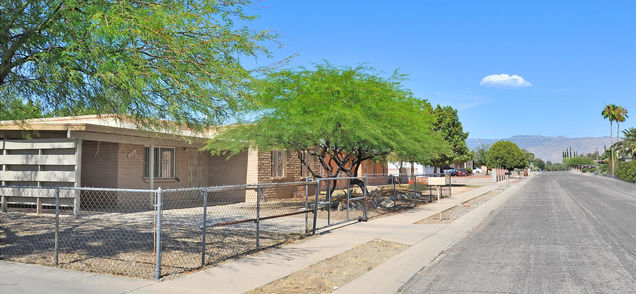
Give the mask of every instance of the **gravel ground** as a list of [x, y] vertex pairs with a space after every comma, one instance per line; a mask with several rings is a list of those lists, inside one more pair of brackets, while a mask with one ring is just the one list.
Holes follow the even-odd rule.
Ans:
[[260, 293], [264, 294], [277, 293], [331, 293], [340, 286], [344, 285], [374, 268], [409, 247], [403, 244], [376, 239], [370, 242], [363, 244], [330, 258], [317, 263], [283, 278], [261, 287], [246, 293], [255, 294]]
[[[120, 275], [149, 279], [153, 278], [155, 256], [154, 211], [148, 211], [124, 213], [83, 211], [81, 218], [75, 218], [65, 209], [60, 217], [59, 254], [59, 267], [73, 270]], [[0, 213], [0, 259], [25, 263], [53, 266], [55, 219], [51, 209], [45, 209], [43, 214], [37, 215], [27, 208], [10, 208], [10, 213]], [[177, 274], [201, 268], [202, 213], [203, 208], [166, 209], [163, 214], [162, 245], [162, 275], [169, 278]], [[239, 224], [209, 227], [206, 231], [206, 265], [213, 264], [257, 250], [256, 243], [256, 225], [253, 221]], [[259, 248], [274, 246], [304, 236], [306, 224], [311, 230], [313, 226], [313, 214], [308, 213], [307, 224], [303, 214], [265, 220], [260, 223]], [[230, 222], [256, 218], [255, 203], [237, 203], [207, 207], [207, 226]], [[278, 201], [268, 201], [262, 204], [260, 217], [296, 212], [305, 208], [304, 199], [290, 199]], [[319, 210], [317, 217], [317, 228], [327, 226], [327, 216], [331, 213], [331, 224], [347, 221], [347, 210]], [[396, 213], [394, 209], [378, 208], [367, 211], [369, 218]], [[363, 216], [362, 208], [349, 211], [349, 219], [354, 220]], [[453, 186], [453, 195], [475, 188], [474, 186]], [[398, 207], [412, 207], [412, 202], [398, 200]], [[400, 188], [400, 192], [408, 192], [407, 188]]]
[[501, 193], [504, 189], [501, 187], [482, 195], [465, 202], [461, 204], [443, 211], [420, 221], [416, 222], [416, 224], [446, 224], [450, 223], [489, 200]]
[[[136, 218], [129, 217], [118, 221], [111, 216], [100, 219], [95, 216], [76, 219], [70, 216], [61, 216], [60, 220], [59, 251], [59, 267], [73, 270], [121, 275], [149, 279], [153, 278], [155, 257], [154, 252], [154, 232], [152, 219]], [[53, 266], [54, 242], [54, 217], [50, 215], [38, 215], [12, 212], [0, 215], [0, 259], [18, 262]], [[167, 222], [162, 231], [162, 275], [167, 277], [201, 267], [201, 231], [198, 227]], [[239, 225], [208, 228], [206, 234], [206, 264], [214, 264], [232, 257], [256, 251], [255, 223], [246, 223]], [[260, 234], [260, 248], [276, 245], [301, 236], [302, 230], [292, 230], [282, 234], [282, 230], [266, 230], [267, 227], [274, 228], [278, 224], [271, 222], [267, 225], [263, 224]], [[302, 225], [297, 227], [304, 227], [304, 218]]]

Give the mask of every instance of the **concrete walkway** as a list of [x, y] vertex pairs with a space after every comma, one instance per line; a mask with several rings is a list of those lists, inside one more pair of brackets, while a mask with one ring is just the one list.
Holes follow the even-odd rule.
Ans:
[[459, 239], [460, 240], [494, 209], [521, 186], [516, 184], [512, 188], [470, 212], [451, 224], [427, 225], [415, 225], [416, 222], [493, 190], [506, 183], [501, 182], [485, 186], [400, 213], [373, 219], [368, 222], [351, 224], [323, 231], [318, 235], [278, 248], [268, 250], [176, 278], [161, 282], [131, 279], [104, 275], [70, 271], [59, 269], [0, 261], [0, 293], [49, 293], [53, 292], [76, 293], [164, 293], [240, 293], [262, 286], [291, 274], [308, 266], [380, 237], [384, 240], [406, 244], [412, 247], [340, 289], [344, 293], [348, 292], [369, 293], [385, 293], [394, 292], [409, 278], [421, 268], [424, 262], [429, 262]]

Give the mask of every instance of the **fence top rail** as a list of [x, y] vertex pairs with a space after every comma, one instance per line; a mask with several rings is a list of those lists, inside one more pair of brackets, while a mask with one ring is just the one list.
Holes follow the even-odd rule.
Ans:
[[311, 184], [315, 184], [317, 181], [298, 181], [294, 182], [271, 182], [267, 183], [247, 184], [228, 185], [212, 186], [207, 186], [187, 188], [174, 188], [161, 190], [164, 192], [176, 192], [199, 191], [205, 191], [212, 192], [228, 190], [251, 189], [256, 189], [259, 187], [284, 186], [288, 186], [297, 185], [297, 186]]
[[60, 188], [57, 186], [34, 186], [14, 185], [0, 185], [0, 189], [37, 189], [46, 190]]
[[363, 177], [326, 177], [322, 178], [314, 178], [314, 180], [325, 181], [330, 180], [328, 181], [335, 180], [344, 180], [357, 179], [361, 180], [365, 178]]
[[108, 188], [86, 187], [74, 187], [58, 186], [60, 187], [55, 187], [53, 188], [58, 188], [61, 190], [65, 190], [86, 191], [99, 191], [120, 192], [131, 192], [150, 193], [154, 193], [158, 191], [158, 189], [153, 190], [147, 189], [139, 189], [117, 188]]
[[394, 177], [394, 178], [407, 177], [440, 177], [445, 176], [448, 174], [440, 173], [436, 173], [432, 174], [420, 174], [408, 175], [404, 174], [400, 175], [366, 175], [361, 177], [362, 178], [375, 179], [382, 179]]

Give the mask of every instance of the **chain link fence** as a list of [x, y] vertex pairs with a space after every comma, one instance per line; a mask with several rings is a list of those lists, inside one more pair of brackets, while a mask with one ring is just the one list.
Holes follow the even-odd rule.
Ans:
[[[58, 187], [0, 187], [0, 196], [12, 195], [13, 203], [3, 202], [0, 218], [0, 259], [59, 267], [74, 270], [122, 275], [143, 278], [159, 278], [196, 269], [312, 234], [321, 229], [346, 222], [362, 220], [436, 200], [437, 190], [428, 185], [426, 180], [430, 175], [412, 176], [404, 182], [392, 176], [377, 176], [311, 179], [301, 182], [207, 187], [161, 190]], [[450, 186], [441, 187], [442, 196], [449, 196], [452, 192]]]

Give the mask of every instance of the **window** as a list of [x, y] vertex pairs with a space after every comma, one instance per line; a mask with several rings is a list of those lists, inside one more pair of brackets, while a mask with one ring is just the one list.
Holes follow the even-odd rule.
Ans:
[[271, 152], [271, 157], [272, 177], [275, 178], [279, 178], [284, 177], [285, 154], [283, 150], [276, 150]]
[[[154, 147], [154, 178], [175, 178], [175, 149], [166, 147]], [[149, 177], [150, 147], [145, 147], [144, 168], [144, 177]]]
[[[317, 165], [318, 167], [317, 159], [316, 157], [311, 155], [308, 151], [303, 151], [301, 155], [303, 158], [306, 164], [310, 166], [313, 170]], [[300, 161], [301, 177], [310, 177], [313, 175], [312, 174], [309, 170], [306, 165], [301, 162]], [[316, 169], [312, 171], [316, 172]]]

